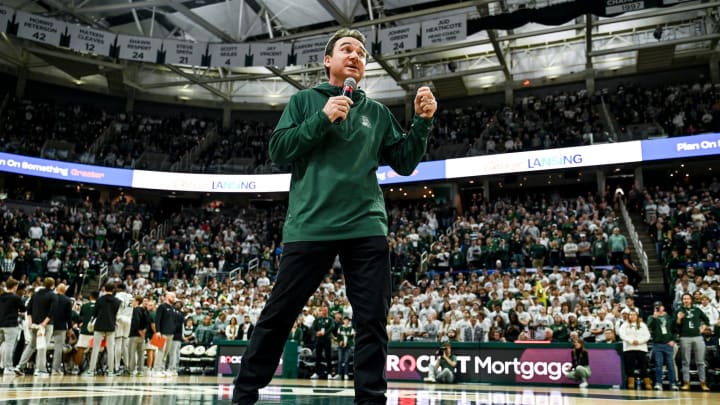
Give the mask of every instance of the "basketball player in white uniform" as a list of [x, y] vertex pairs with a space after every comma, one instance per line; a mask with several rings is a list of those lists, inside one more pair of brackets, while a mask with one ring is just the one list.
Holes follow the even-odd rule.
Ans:
[[121, 358], [124, 359], [125, 369], [127, 372], [129, 361], [129, 337], [133, 308], [133, 296], [126, 291], [126, 287], [124, 283], [120, 283], [116, 289], [115, 297], [121, 302], [116, 321], [115, 342], [115, 365], [119, 369]]

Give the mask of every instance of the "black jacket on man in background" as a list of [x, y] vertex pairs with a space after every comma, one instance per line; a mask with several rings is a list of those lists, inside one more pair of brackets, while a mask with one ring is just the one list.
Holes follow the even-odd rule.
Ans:
[[70, 298], [63, 294], [56, 294], [57, 300], [54, 310], [53, 315], [53, 325], [55, 331], [62, 330], [67, 330], [71, 328], [72, 324], [72, 302]]
[[120, 300], [119, 300], [110, 293], [107, 293], [96, 300], [94, 310], [94, 316], [96, 319], [94, 330], [96, 332], [115, 332], [117, 314], [121, 304]]
[[15, 293], [8, 292], [6, 293], [0, 294], [0, 328], [15, 327], [19, 325], [18, 319], [20, 313], [25, 312], [26, 308], [21, 298]]
[[150, 317], [149, 312], [145, 308], [141, 306], [136, 306], [133, 310], [131, 321], [129, 337], [140, 337], [142, 332], [144, 337], [150, 323]]
[[157, 309], [155, 319], [156, 331], [163, 335], [174, 335], [176, 330], [176, 326], [177, 318], [174, 306], [167, 303], [162, 303]]
[[37, 325], [43, 322], [48, 317], [51, 321], [55, 312], [55, 308], [57, 304], [57, 296], [52, 288], [42, 288], [32, 296], [27, 306], [30, 310], [30, 314], [32, 318], [32, 323]]

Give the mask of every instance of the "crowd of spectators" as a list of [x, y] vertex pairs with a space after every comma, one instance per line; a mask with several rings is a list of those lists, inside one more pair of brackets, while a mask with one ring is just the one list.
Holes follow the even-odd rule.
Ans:
[[195, 160], [194, 169], [203, 172], [238, 173], [268, 173], [272, 172], [271, 163], [268, 156], [267, 147], [273, 128], [264, 122], [246, 121], [236, 121], [229, 129], [218, 129], [220, 136], [216, 143], [206, 150]]
[[[82, 155], [105, 130], [114, 119], [113, 115], [88, 105], [71, 104], [63, 105], [44, 101], [20, 100], [12, 99], [5, 108], [1, 122], [0, 135], [0, 150], [7, 152], [31, 156], [42, 156], [51, 159], [75, 161]], [[55, 149], [51, 141], [64, 141], [72, 144], [72, 148]]]
[[[169, 231], [160, 238], [152, 238], [148, 232], [159, 222], [152, 212], [130, 204], [121, 206], [96, 206], [86, 203], [72, 209], [63, 207], [29, 213], [4, 208], [0, 224], [6, 236], [1, 253], [4, 279], [11, 275], [24, 283], [32, 283], [35, 277], [50, 275], [71, 286], [68, 295], [80, 294], [78, 282], [89, 270], [107, 266], [110, 280], [125, 282], [136, 293], [160, 292], [169, 287], [201, 294], [186, 297], [188, 307], [219, 308], [239, 302], [232, 283], [244, 283], [250, 296], [241, 298], [249, 303], [261, 302], [270, 285], [263, 280], [272, 280], [282, 248], [280, 241], [284, 210], [281, 204], [267, 209], [253, 209], [225, 214], [208, 209], [187, 210], [169, 215], [167, 221]], [[488, 300], [502, 300], [509, 292], [520, 295], [542, 289], [549, 305], [558, 309], [565, 300], [557, 297], [584, 290], [584, 282], [593, 276], [609, 280], [613, 274], [608, 264], [622, 264], [613, 257], [608, 243], [617, 225], [617, 219], [603, 197], [587, 196], [567, 200], [555, 195], [547, 199], [535, 195], [520, 199], [501, 198], [491, 202], [476, 196], [467, 203], [467, 211], [457, 216], [454, 209], [429, 203], [415, 204], [390, 203], [388, 207], [392, 266], [396, 276], [397, 298], [403, 303], [410, 291], [433, 295], [433, 305], [445, 302], [456, 306], [460, 312], [451, 320], [453, 324], [463, 318], [462, 311], [478, 306], [493, 309]], [[331, 305], [343, 303], [341, 264], [336, 263], [318, 301]], [[607, 299], [633, 294], [634, 290], [616, 269], [613, 283], [607, 282], [603, 289], [622, 287]], [[477, 298], [460, 301], [453, 293], [459, 289]], [[228, 271], [241, 267], [240, 275], [230, 279]], [[423, 252], [429, 253], [429, 262], [420, 267]], [[548, 279], [542, 271], [526, 270], [547, 268]], [[248, 266], [252, 259], [257, 259], [257, 267]], [[574, 267], [573, 271], [560, 271], [561, 267]], [[593, 284], [591, 291], [596, 292], [601, 286]]]
[[[203, 143], [209, 129], [217, 123], [210, 120], [192, 116], [174, 116], [162, 117], [150, 114], [138, 113], [130, 114], [104, 110], [91, 105], [65, 104], [25, 99], [21, 100], [12, 99], [4, 110], [0, 132], [0, 150], [18, 154], [113, 167], [147, 169], [167, 169], [195, 147]], [[138, 161], [145, 152], [156, 154], [144, 164]], [[110, 134], [96, 150], [92, 147], [104, 133]]]
[[[655, 127], [658, 135], [680, 136], [713, 131], [720, 129], [720, 106], [716, 102], [719, 87], [709, 84], [695, 83], [652, 88], [628, 84], [590, 94], [586, 90], [562, 91], [543, 96], [519, 95], [514, 105], [487, 105], [479, 103], [458, 107], [440, 107], [424, 160], [435, 160], [459, 157], [583, 145], [614, 140], [637, 139], [641, 126]], [[116, 167], [134, 168], [143, 152], [156, 153], [148, 162], [140, 162], [140, 168], [166, 169], [198, 145], [203, 145], [191, 163], [192, 170], [207, 172], [270, 173], [283, 169], [273, 166], [267, 157], [267, 144], [273, 128], [271, 124], [250, 120], [237, 121], [228, 129], [223, 130], [217, 121], [195, 117], [167, 116], [139, 113], [130, 114], [103, 111], [92, 106], [64, 105], [27, 100], [12, 100], [3, 115], [2, 148], [9, 152]], [[99, 136], [109, 128], [111, 135], [98, 151], [89, 154], [88, 149]], [[72, 150], [56, 150], [50, 145], [46, 147], [46, 140], [62, 140], [75, 145]], [[219, 129], [219, 136], [204, 144], [210, 127]], [[618, 123], [617, 135], [608, 126], [608, 121]], [[604, 118], [602, 106], [604, 100], [610, 115]]]
[[634, 125], [653, 124], [659, 126], [664, 134], [671, 136], [693, 135], [698, 133], [717, 132], [720, 128], [720, 105], [718, 101], [720, 94], [720, 87], [707, 82], [703, 83], [692, 83], [653, 88], [645, 88], [632, 84], [621, 85], [612, 93], [608, 93], [606, 100], [609, 109], [620, 125], [620, 131], [624, 132]]
[[[502, 197], [488, 201], [477, 195], [464, 202], [465, 210], [459, 213], [454, 208], [427, 203], [388, 203], [390, 253], [396, 281], [387, 329], [391, 341], [489, 341], [506, 342], [530, 340], [565, 342], [578, 338], [593, 342], [616, 341], [618, 328], [635, 308], [636, 287], [628, 276], [626, 245], [612, 247], [625, 238], [618, 231], [618, 220], [606, 196], [585, 195], [567, 198], [554, 194], [548, 196], [526, 195], [520, 198]], [[91, 267], [108, 266], [109, 284], [122, 285], [125, 292], [148, 299], [150, 308], [172, 291], [184, 318], [183, 341], [187, 344], [207, 345], [240, 334], [229, 324], [254, 324], [271, 290], [281, 248], [280, 238], [284, 212], [282, 205], [241, 211], [206, 209], [187, 210], [167, 215], [168, 233], [154, 239], [148, 231], [159, 221], [153, 212], [130, 206], [97, 206], [87, 203], [71, 209], [62, 207], [28, 213], [3, 207], [1, 222], [6, 237], [2, 247], [3, 279], [12, 276], [27, 284], [37, 284], [42, 276], [51, 276], [70, 286], [67, 293], [79, 306], [87, 296], [78, 283]], [[345, 316], [352, 318], [352, 309], [346, 297], [341, 263], [337, 261], [298, 319], [303, 347], [313, 348], [313, 333], [307, 333], [324, 306], [339, 326]], [[717, 308], [718, 283], [709, 284], [714, 293], [708, 305]], [[428, 253], [428, 263], [421, 263], [422, 253]], [[257, 259], [257, 266], [249, 266], [252, 259]]]
[[692, 293], [699, 302], [703, 295], [708, 295], [712, 303], [717, 299], [716, 288], [720, 277], [715, 273], [720, 271], [720, 225], [717, 220], [720, 216], [720, 183], [714, 177], [710, 182], [692, 186], [678, 185], [670, 189], [658, 186], [642, 190], [632, 189], [628, 194], [628, 204], [630, 209], [640, 213], [659, 259], [664, 265], [665, 275], [674, 297], [674, 304], [679, 306], [683, 293]]
[[[486, 199], [476, 194], [464, 202], [462, 212], [447, 204], [388, 202], [389, 236], [395, 290], [387, 329], [392, 341], [493, 341], [544, 340], [565, 342], [574, 337], [593, 342], [613, 341], [628, 313], [636, 310], [633, 298], [639, 289], [633, 261], [608, 194], [561, 197], [558, 194]], [[169, 214], [119, 199], [108, 205], [85, 200], [82, 204], [27, 211], [0, 205], [0, 261], [3, 281], [11, 276], [26, 285], [36, 285], [42, 277], [51, 277], [69, 286], [67, 293], [79, 304], [88, 297], [82, 287], [90, 276], [107, 267], [109, 282], [124, 286], [126, 292], [156, 301], [173, 291], [185, 316], [184, 342], [205, 345], [226, 338], [231, 320], [254, 323], [267, 298], [282, 249], [281, 234], [285, 211], [281, 203], [270, 208], [226, 209], [187, 209]], [[111, 115], [80, 106], [57, 107], [50, 104], [24, 101], [9, 105], [3, 121], [2, 146], [10, 152], [51, 157], [43, 147], [47, 138], [75, 142], [73, 153], [54, 157], [69, 161], [83, 154], [98, 135], [110, 128], [116, 137], [89, 160], [106, 166], [131, 167], [144, 151], [155, 151], [177, 158], [202, 142], [211, 122], [195, 118], [158, 118], [142, 115]], [[506, 152], [586, 144], [605, 130], [597, 110], [597, 96], [583, 91], [520, 99], [515, 107], [441, 109], [429, 144], [428, 159]], [[715, 180], [707, 186], [628, 190], [628, 206], [641, 214], [673, 284], [673, 307], [678, 307], [682, 293], [690, 292], [716, 324], [720, 276], [715, 273], [720, 249], [720, 184]], [[622, 125], [657, 121], [671, 136], [715, 130], [715, 87], [695, 85], [647, 91], [623, 86], [607, 96], [611, 109]], [[214, 171], [249, 160], [248, 167], [268, 167], [266, 148], [272, 127], [247, 121], [221, 133], [216, 145], [198, 158], [201, 170]], [[341, 263], [336, 263], [297, 321], [308, 330], [324, 306], [332, 317], [353, 316], [345, 294]], [[313, 347], [313, 335], [305, 332], [302, 344]], [[163, 234], [149, 232], [162, 223], [167, 225]]]
[[[131, 114], [121, 113], [116, 115], [111, 127], [111, 136], [97, 155], [89, 158], [97, 164], [105, 166], [144, 169], [167, 169], [195, 147], [204, 143], [208, 130], [213, 123], [207, 120], [197, 117], [174, 116], [162, 117], [145, 114]], [[148, 152], [155, 153], [154, 157], [147, 162], [135, 164], [141, 156]]]
[[[599, 95], [592, 95], [583, 89], [575, 92], [564, 91], [545, 96], [526, 96], [518, 98], [514, 105], [492, 106], [478, 105], [452, 109], [441, 109], [437, 115], [435, 129], [429, 143], [429, 155], [431, 159], [523, 151], [583, 145], [590, 144], [595, 141], [601, 141], [605, 128], [598, 111]], [[453, 150], [459, 156], [446, 156], [444, 145], [463, 145]]]

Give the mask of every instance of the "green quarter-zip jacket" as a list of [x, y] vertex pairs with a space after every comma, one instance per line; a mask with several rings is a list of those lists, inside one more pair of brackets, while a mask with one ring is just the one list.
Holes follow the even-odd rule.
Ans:
[[353, 104], [346, 120], [334, 125], [322, 110], [329, 98], [341, 94], [341, 88], [323, 83], [313, 88], [300, 91], [291, 98], [270, 140], [269, 147], [270, 158], [276, 163], [293, 163], [288, 210], [283, 232], [283, 242], [338, 240], [374, 236], [385, 236], [387, 232], [387, 220], [383, 196], [377, 180], [376, 171], [382, 158], [400, 175], [412, 174], [425, 152], [432, 121], [415, 115], [411, 128], [406, 135], [388, 107], [367, 97], [360, 88], [352, 93]]
[[677, 323], [679, 313], [682, 312], [686, 315], [684, 317], [676, 327], [680, 337], [696, 337], [701, 335], [700, 328], [702, 324], [709, 325], [709, 321], [706, 315], [698, 308], [694, 306], [687, 308], [680, 306], [674, 315]]

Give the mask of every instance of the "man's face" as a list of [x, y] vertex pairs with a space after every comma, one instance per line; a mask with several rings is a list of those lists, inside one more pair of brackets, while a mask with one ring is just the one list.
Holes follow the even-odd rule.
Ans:
[[354, 78], [358, 83], [364, 76], [365, 67], [367, 58], [367, 52], [363, 44], [357, 39], [350, 37], [342, 37], [334, 44], [332, 55], [325, 55], [324, 60], [324, 64], [329, 70], [330, 83], [337, 86], [342, 85], [345, 79], [349, 77]]

